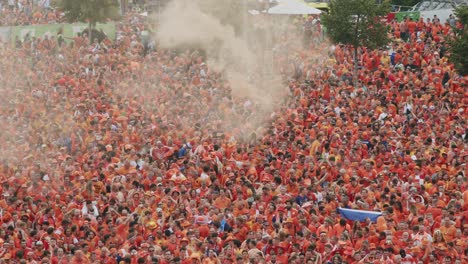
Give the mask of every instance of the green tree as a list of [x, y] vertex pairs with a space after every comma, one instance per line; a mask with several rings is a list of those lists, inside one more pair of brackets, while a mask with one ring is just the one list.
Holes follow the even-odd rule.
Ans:
[[413, 6], [419, 3], [421, 1], [419, 0], [392, 0], [391, 3], [391, 4], [395, 5], [404, 6], [409, 6], [407, 7]]
[[352, 46], [354, 49], [354, 79], [356, 85], [357, 79], [358, 57], [358, 51], [359, 47], [366, 47], [372, 49], [378, 48], [384, 46], [389, 42], [388, 34], [388, 28], [381, 19], [389, 12], [390, 8], [388, 1], [384, 1], [383, 4], [376, 4], [376, 0], [332, 0], [330, 4], [330, 12], [324, 16], [323, 23], [327, 29], [327, 33], [330, 39], [335, 43], [339, 43]]
[[464, 27], [455, 29], [455, 34], [454, 38], [449, 41], [450, 47], [449, 46], [450, 54], [450, 60], [454, 65], [456, 69], [460, 75], [468, 75], [468, 13], [468, 6], [464, 5], [458, 7], [455, 11], [456, 16], [463, 26]]
[[60, 4], [60, 8], [65, 12], [66, 19], [70, 22], [74, 22], [79, 21], [88, 23], [89, 37], [90, 43], [93, 39], [92, 33], [95, 28], [97, 23], [105, 23], [109, 19], [117, 19], [119, 16], [119, 1], [117, 0], [62, 0]]
[[234, 29], [236, 34], [239, 35], [243, 33], [244, 27], [244, 20], [250, 5], [252, 1], [248, 0], [196, 0], [198, 3], [202, 11], [218, 19], [221, 24], [230, 26]]

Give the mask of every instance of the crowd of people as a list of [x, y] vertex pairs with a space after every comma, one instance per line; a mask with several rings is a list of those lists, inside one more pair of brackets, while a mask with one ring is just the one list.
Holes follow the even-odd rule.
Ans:
[[59, 11], [58, 9], [52, 9], [50, 5], [50, 0], [0, 0], [0, 26], [22, 26], [26, 25], [49, 24], [54, 24], [63, 22], [64, 18], [64, 13]]
[[[51, 24], [63, 23], [66, 21], [65, 17], [65, 13], [55, 6], [53, 5], [55, 1], [47, 0], [0, 0], [0, 26], [23, 26], [28, 25]], [[124, 0], [119, 2], [122, 11], [131, 13], [151, 10], [151, 2], [148, 0]]]
[[[259, 119], [257, 115], [258, 105], [249, 99], [232, 96], [230, 86], [221, 73], [212, 69], [201, 53], [193, 50], [148, 50], [140, 35], [149, 26], [143, 18], [129, 13], [118, 26], [117, 39], [89, 43], [86, 33], [62, 44], [55, 38], [30, 38], [15, 44], [4, 43], [0, 45], [1, 132], [0, 262], [7, 263], [282, 263], [468, 263], [468, 206], [466, 96], [466, 78], [457, 74], [447, 58], [446, 38], [453, 32], [451, 26], [434, 21], [392, 23], [392, 42], [387, 49], [375, 50], [361, 49], [357, 86], [352, 85], [353, 55], [351, 47], [313, 40], [307, 48], [287, 54], [278, 52], [274, 63], [282, 72], [287, 93], [271, 114]], [[338, 208], [383, 212], [377, 221], [351, 221], [341, 217]]]

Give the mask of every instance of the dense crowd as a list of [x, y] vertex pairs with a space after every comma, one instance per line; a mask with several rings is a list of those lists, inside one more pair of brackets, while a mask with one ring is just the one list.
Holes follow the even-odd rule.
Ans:
[[[457, 74], [447, 59], [446, 39], [452, 32], [452, 26], [434, 21], [391, 23], [393, 43], [386, 49], [376, 50], [360, 49], [360, 66], [357, 87], [352, 85], [353, 56], [351, 47], [313, 40], [307, 48], [287, 54], [277, 52], [274, 63], [282, 72], [289, 93], [277, 103], [276, 110], [260, 121], [254, 117], [259, 106], [248, 99], [231, 96], [231, 88], [221, 73], [214, 71], [199, 52], [149, 49], [141, 34], [148, 27], [141, 17], [129, 15], [118, 26], [117, 39], [89, 44], [86, 34], [60, 44], [56, 38], [30, 38], [14, 44], [4, 43], [0, 47], [1, 119], [1, 195], [0, 263], [380, 263], [468, 263], [468, 194], [466, 138], [466, 78]], [[341, 208], [383, 212], [377, 221], [352, 222], [340, 217], [336, 209]], [[230, 120], [243, 120], [235, 125]]]
[[0, 0], [0, 26], [19, 26], [41, 24], [54, 24], [59, 23], [63, 21], [63, 13], [56, 9], [52, 9], [50, 5], [50, 0]]

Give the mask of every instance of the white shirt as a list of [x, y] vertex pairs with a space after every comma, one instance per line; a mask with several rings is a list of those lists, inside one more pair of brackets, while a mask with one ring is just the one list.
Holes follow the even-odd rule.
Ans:
[[413, 107], [413, 105], [409, 103], [405, 103], [403, 111], [404, 111], [405, 114], [407, 111], [407, 110], [412, 111]]
[[200, 176], [201, 181], [202, 180], [206, 180], [210, 178], [209, 175], [204, 172], [202, 172]]
[[[88, 207], [87, 207], [86, 203], [83, 203], [82, 211], [81, 209], [83, 215], [88, 215], [89, 213]], [[99, 215], [98, 209], [94, 203], [92, 205], [93, 211], [92, 215], [94, 215], [94, 217], [100, 216]]]

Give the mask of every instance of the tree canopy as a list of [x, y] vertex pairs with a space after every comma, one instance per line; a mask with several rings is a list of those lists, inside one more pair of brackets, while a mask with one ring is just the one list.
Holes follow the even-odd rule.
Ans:
[[60, 8], [65, 12], [65, 16], [69, 22], [73, 22], [80, 21], [89, 23], [91, 27], [94, 27], [97, 23], [101, 22], [101, 23], [105, 22], [109, 19], [115, 19], [119, 17], [119, 4], [118, 0], [79, 0], [81, 1], [73, 0], [63, 0], [60, 4]]
[[388, 1], [385, 1], [381, 4], [376, 4], [376, 0], [332, 0], [330, 4], [330, 12], [324, 15], [323, 23], [327, 30], [328, 37], [335, 43], [350, 45], [354, 47], [354, 84], [356, 87], [357, 81], [358, 53], [358, 48], [363, 46], [371, 49], [375, 49], [386, 45], [389, 41], [388, 32], [388, 28], [382, 20], [386, 14], [390, 11], [390, 5]]
[[356, 48], [362, 46], [370, 48], [377, 48], [386, 45], [389, 40], [387, 35], [388, 29], [386, 25], [380, 19], [390, 11], [390, 6], [387, 1], [384, 4], [378, 5], [375, 0], [332, 0], [330, 4], [330, 12], [324, 16], [323, 22], [327, 29], [328, 35], [333, 42], [351, 45]]
[[236, 34], [240, 35], [245, 32], [246, 28], [243, 28], [248, 25], [244, 24], [246, 17], [248, 17], [248, 11], [253, 10], [262, 11], [273, 7], [278, 3], [265, 1], [261, 2], [257, 0], [189, 0], [191, 1], [195, 1], [201, 9], [204, 12], [218, 19], [221, 24], [230, 26], [234, 29]]
[[455, 28], [455, 37], [449, 41], [450, 45], [450, 60], [455, 66], [460, 75], [468, 75], [468, 23], [468, 6], [462, 5], [456, 9], [455, 14], [462, 25], [460, 28]]
[[395, 5], [404, 6], [413, 6], [419, 3], [421, 1], [419, 0], [392, 0], [391, 3], [391, 4]]

